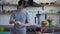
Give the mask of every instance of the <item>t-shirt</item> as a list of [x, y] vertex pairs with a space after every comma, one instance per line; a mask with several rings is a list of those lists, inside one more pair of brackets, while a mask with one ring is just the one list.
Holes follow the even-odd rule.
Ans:
[[[23, 23], [23, 24], [28, 23], [26, 22], [30, 20], [29, 17], [28, 12], [23, 10], [22, 11], [18, 10], [16, 10], [12, 12], [14, 13], [11, 15], [11, 18], [16, 19], [14, 20], [19, 21]], [[26, 27], [20, 27], [19, 25], [15, 24], [14, 25], [14, 31], [17, 32], [22, 33], [26, 33]]]

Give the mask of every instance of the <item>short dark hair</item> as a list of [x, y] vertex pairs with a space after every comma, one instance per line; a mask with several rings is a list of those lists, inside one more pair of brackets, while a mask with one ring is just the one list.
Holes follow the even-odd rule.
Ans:
[[20, 0], [19, 2], [18, 0], [18, 6], [22, 6], [21, 5], [25, 6], [25, 1], [24, 0]]

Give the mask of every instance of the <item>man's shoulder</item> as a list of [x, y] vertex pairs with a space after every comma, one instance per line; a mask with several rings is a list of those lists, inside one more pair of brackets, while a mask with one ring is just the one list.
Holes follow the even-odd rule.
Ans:
[[28, 12], [28, 11], [24, 11], [24, 12], [27, 16]]

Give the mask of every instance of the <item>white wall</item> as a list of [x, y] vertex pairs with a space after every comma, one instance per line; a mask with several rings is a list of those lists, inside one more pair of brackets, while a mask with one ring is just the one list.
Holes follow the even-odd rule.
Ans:
[[[34, 19], [34, 17], [37, 15], [34, 15], [38, 12], [36, 11], [40, 11], [40, 15], [42, 13], [48, 12], [49, 9], [53, 9], [56, 10], [55, 13], [58, 11], [59, 11], [59, 7], [45, 7], [45, 8], [44, 12], [41, 7], [30, 7], [26, 8], [27, 10], [28, 11], [29, 11], [30, 18], [31, 22], [30, 20], [31, 24], [35, 24]], [[9, 25], [9, 21], [10, 15], [0, 15], [0, 25], [5, 25]], [[56, 25], [56, 22], [58, 25], [59, 21], [58, 22], [59, 17], [58, 19], [59, 15], [47, 15], [50, 16], [56, 20], [53, 21], [53, 25]], [[12, 5], [11, 7], [5, 6], [4, 9], [7, 10], [14, 10], [18, 8], [15, 7], [12, 8]], [[44, 17], [46, 16], [42, 15], [41, 15], [40, 20], [42, 21], [46, 19]], [[4, 23], [5, 24], [3, 24], [3, 23]]]
[[[40, 11], [40, 15], [41, 13], [45, 13], [49, 12], [50, 9], [54, 9], [56, 11], [53, 13], [57, 13], [60, 9], [59, 7], [45, 7], [44, 12], [41, 7], [36, 7], [32, 8], [34, 7], [30, 7], [28, 8], [27, 9], [27, 10], [32, 12], [34, 14], [30, 15], [34, 17], [31, 18], [34, 19], [35, 15], [37, 11]], [[60, 15], [48, 15], [48, 17], [51, 16], [54, 20], [52, 24], [55, 25], [59, 24], [59, 19]], [[41, 15], [41, 19], [40, 17], [41, 21], [45, 20], [44, 16], [45, 17], [44, 15]], [[31, 20], [32, 21], [31, 23], [32, 25], [34, 22], [34, 20]], [[33, 23], [32, 23], [32, 22], [33, 22]]]
[[4, 6], [4, 10], [16, 10], [17, 8], [17, 6]]
[[6, 0], [5, 3], [9, 3], [8, 2], [11, 4], [18, 4], [18, 1], [20, 0]]
[[9, 25], [9, 23], [10, 15], [0, 15], [0, 25]]

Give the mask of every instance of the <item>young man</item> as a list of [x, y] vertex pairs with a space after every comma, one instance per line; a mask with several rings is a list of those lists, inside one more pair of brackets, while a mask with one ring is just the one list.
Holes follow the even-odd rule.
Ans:
[[26, 34], [26, 27], [29, 26], [30, 26], [29, 21], [29, 16], [27, 12], [25, 11], [24, 10], [25, 6], [24, 5], [25, 3], [23, 1], [19, 1], [18, 4], [18, 9], [14, 11], [12, 15], [11, 14], [10, 23], [13, 23], [14, 24], [14, 28], [15, 34]]

